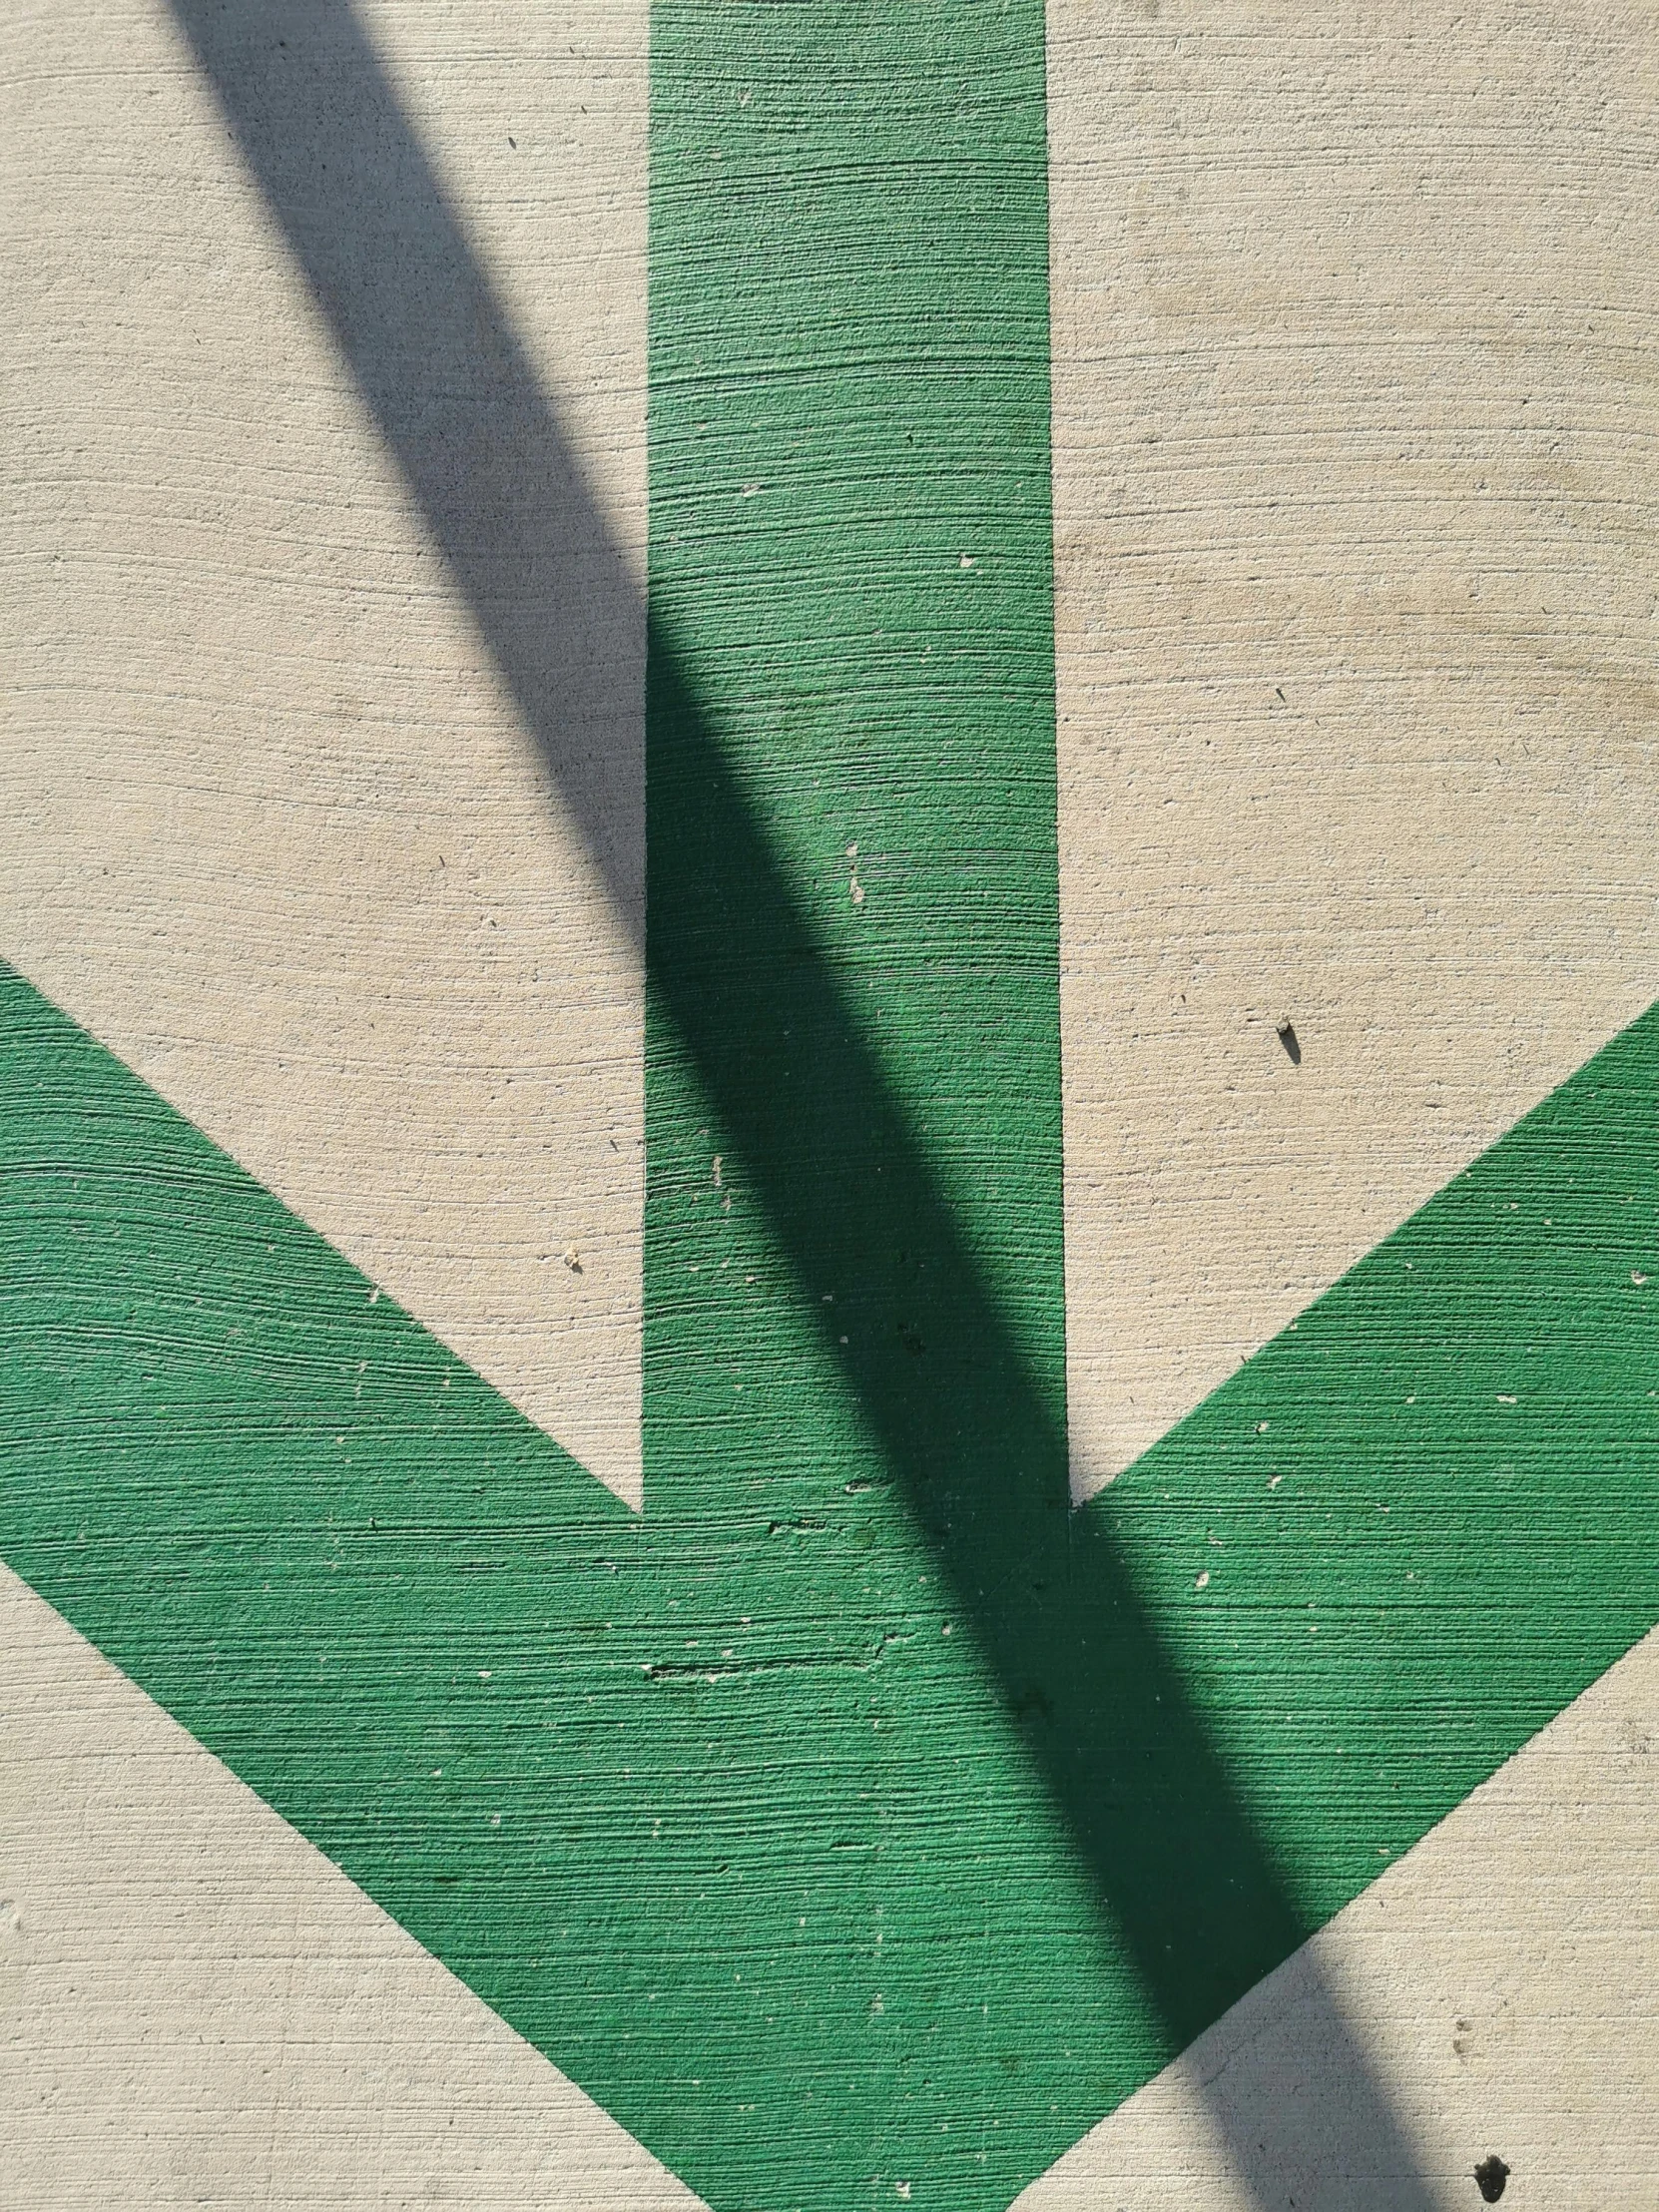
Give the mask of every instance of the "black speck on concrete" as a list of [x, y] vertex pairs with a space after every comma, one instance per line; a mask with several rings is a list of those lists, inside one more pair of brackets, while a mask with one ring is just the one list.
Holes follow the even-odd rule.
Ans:
[[1474, 2177], [1482, 2199], [1487, 2204], [1495, 2204], [1502, 2196], [1510, 2170], [1507, 2164], [1495, 2153], [1484, 2158], [1474, 2169]]

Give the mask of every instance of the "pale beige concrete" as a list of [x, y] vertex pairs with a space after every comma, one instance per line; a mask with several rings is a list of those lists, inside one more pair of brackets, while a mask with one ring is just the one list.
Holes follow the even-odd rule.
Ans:
[[[1571, 2212], [1659, 2205], [1659, 1634], [1657, 1630], [1155, 2080], [1086, 2136], [1018, 2200], [1021, 2212], [1386, 2212], [1425, 2202], [1449, 2212], [1479, 2212], [1473, 2167], [1494, 2153], [1510, 2167], [1504, 2212]], [[1346, 2071], [1342, 2053], [1358, 2049], [1384, 2094], [1416, 2174], [1408, 2179], [1373, 2126], [1374, 2092]]]
[[[618, 1492], [638, 1504], [642, 1126], [643, 616], [638, 591], [584, 594], [576, 549], [569, 599], [546, 608], [549, 665], [608, 780], [609, 886], [509, 699], [163, 0], [35, 0], [9, 11], [0, 122], [9, 502], [0, 575], [9, 703], [0, 764], [0, 951]], [[503, 0], [480, 9], [377, 0], [357, 8], [553, 403], [615, 545], [641, 574], [644, 521], [646, 0]]]
[[193, 2205], [346, 2212], [443, 2205], [490, 2212], [696, 2212], [699, 2201], [604, 2112], [536, 2052], [15, 1577], [0, 1571], [0, 2197], [19, 2212], [154, 2212]]
[[[1127, 1463], [1659, 993], [1654, 536], [1659, 498], [1659, 10], [1607, 0], [1479, 0], [1471, 7], [1245, 0], [1051, 0], [1049, 53], [1069, 1366], [1075, 1487], [1084, 1494]], [[1294, 1067], [1276, 1028], [1290, 1020], [1303, 1056]]]

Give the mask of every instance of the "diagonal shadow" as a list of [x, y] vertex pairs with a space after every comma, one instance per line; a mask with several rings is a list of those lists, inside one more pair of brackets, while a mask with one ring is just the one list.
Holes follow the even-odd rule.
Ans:
[[[648, 628], [648, 716], [675, 770], [706, 802], [675, 821], [674, 849], [651, 863], [675, 921], [646, 940], [636, 759], [617, 749], [604, 641], [640, 634], [641, 595], [584, 482], [517, 335], [474, 258], [347, 0], [170, 0], [243, 152], [627, 925], [644, 947], [654, 998], [731, 1132], [808, 1306], [824, 1327], [819, 1286], [847, 1278], [846, 1256], [906, 1249], [911, 1267], [873, 1290], [888, 1324], [825, 1337], [957, 1594], [1175, 2049], [1185, 2046], [1309, 1935], [1099, 1510], [1070, 1515], [1064, 1428], [988, 1289], [915, 1134], [861, 1030], [667, 635]], [[1329, 2077], [1344, 2080], [1354, 2150], [1390, 2183], [1397, 2212], [1427, 2212], [1433, 2200], [1382, 2086], [1347, 2028], [1335, 1992], [1317, 1988]], [[1212, 2113], [1263, 2212], [1281, 2201], [1269, 2157], [1218, 2097]], [[735, 887], [748, 913], [741, 974], [722, 952]], [[933, 1355], [916, 1363], [890, 1323], [902, 1313]], [[825, 1063], [839, 1071], [832, 1102], [816, 1076]]]

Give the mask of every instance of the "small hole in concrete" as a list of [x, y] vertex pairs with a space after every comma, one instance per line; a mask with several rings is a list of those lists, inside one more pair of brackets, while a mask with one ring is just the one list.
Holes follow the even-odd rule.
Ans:
[[1491, 2154], [1474, 2168], [1474, 2177], [1482, 2199], [1486, 2204], [1495, 2204], [1502, 2196], [1511, 2169], [1497, 2154]]

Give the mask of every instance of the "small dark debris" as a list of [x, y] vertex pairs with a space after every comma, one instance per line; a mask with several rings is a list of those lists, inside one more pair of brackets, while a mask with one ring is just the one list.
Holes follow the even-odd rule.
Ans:
[[1301, 1066], [1302, 1058], [1302, 1051], [1293, 1022], [1286, 1020], [1277, 1025], [1277, 1033], [1293, 1065]]
[[925, 1351], [925, 1343], [919, 1333], [909, 1324], [901, 1322], [897, 1324], [897, 1333], [901, 1344], [906, 1353], [914, 1357], [920, 1357]]
[[1511, 2169], [1497, 2154], [1491, 2154], [1474, 2167], [1474, 2177], [1482, 2200], [1487, 2204], [1495, 2204], [1502, 2196]]

